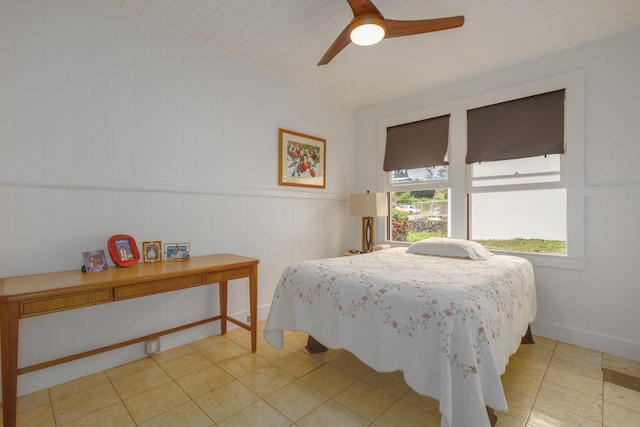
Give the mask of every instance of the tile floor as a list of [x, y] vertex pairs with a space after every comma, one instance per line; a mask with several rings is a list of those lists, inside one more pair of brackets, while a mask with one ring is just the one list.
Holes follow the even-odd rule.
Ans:
[[[215, 336], [19, 398], [19, 426], [260, 426], [440, 426], [436, 400], [418, 395], [407, 387], [400, 373], [378, 374], [345, 351], [331, 351], [311, 356], [304, 349], [307, 336], [301, 333], [287, 333], [283, 350], [274, 349], [259, 335], [257, 354], [250, 353], [250, 334], [242, 329], [234, 329], [225, 336]], [[640, 426], [640, 393], [603, 381], [603, 368], [640, 377], [640, 364], [560, 342], [536, 337], [536, 344], [521, 347], [510, 360], [503, 382], [510, 410], [508, 414], [498, 413], [498, 427], [521, 426]]]

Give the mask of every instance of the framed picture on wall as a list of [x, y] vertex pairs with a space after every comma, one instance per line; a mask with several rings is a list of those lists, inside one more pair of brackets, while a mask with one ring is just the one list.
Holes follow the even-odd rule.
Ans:
[[190, 243], [164, 243], [164, 261], [184, 261], [189, 259], [190, 255]]
[[142, 255], [144, 263], [151, 263], [155, 262], [162, 261], [162, 247], [160, 241], [148, 241], [142, 243]]
[[326, 140], [320, 138], [299, 133], [283, 129], [279, 129], [279, 185], [319, 188], [326, 188], [326, 182], [325, 177], [326, 169]]

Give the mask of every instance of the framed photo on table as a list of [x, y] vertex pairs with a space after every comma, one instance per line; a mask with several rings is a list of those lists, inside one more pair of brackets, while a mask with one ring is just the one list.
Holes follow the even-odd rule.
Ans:
[[97, 250], [95, 251], [83, 252], [83, 256], [84, 264], [82, 271], [87, 273], [91, 273], [103, 271], [107, 269], [108, 267], [106, 256], [104, 250]]
[[189, 259], [190, 255], [190, 243], [164, 243], [164, 261], [185, 261]]
[[111, 236], [108, 241], [108, 251], [113, 261], [117, 266], [124, 267], [128, 267], [137, 264], [140, 259], [140, 255], [134, 238], [128, 235], [122, 234]]
[[142, 255], [144, 263], [151, 263], [155, 262], [162, 261], [162, 247], [160, 241], [148, 241], [142, 243]]
[[326, 140], [319, 138], [283, 129], [279, 129], [279, 185], [319, 188], [326, 188], [326, 182], [325, 177], [326, 169]]

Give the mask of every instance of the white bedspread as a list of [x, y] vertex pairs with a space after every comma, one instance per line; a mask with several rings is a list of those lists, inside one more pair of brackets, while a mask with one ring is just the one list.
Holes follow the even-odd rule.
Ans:
[[345, 348], [373, 369], [382, 372], [401, 370], [408, 385], [417, 392], [439, 400], [443, 426], [489, 426], [485, 405], [500, 411], [507, 411], [507, 405], [500, 378], [510, 357], [517, 349], [529, 323], [535, 319], [536, 301], [533, 269], [529, 261], [518, 257], [495, 255], [486, 261], [408, 254], [405, 248], [393, 248], [369, 254], [303, 262], [290, 266], [283, 272], [274, 295], [264, 335], [266, 340], [279, 349], [283, 347], [283, 330], [304, 331], [326, 346], [335, 349]]

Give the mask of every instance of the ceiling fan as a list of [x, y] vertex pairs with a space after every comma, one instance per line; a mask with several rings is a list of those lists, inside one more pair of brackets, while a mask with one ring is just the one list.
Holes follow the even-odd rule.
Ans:
[[360, 45], [366, 46], [375, 44], [384, 38], [389, 38], [426, 33], [454, 28], [462, 26], [464, 22], [464, 16], [458, 16], [443, 18], [419, 20], [395, 20], [385, 19], [371, 0], [346, 0], [353, 11], [354, 17], [337, 38], [321, 59], [318, 65], [326, 65], [343, 49], [351, 42]]

